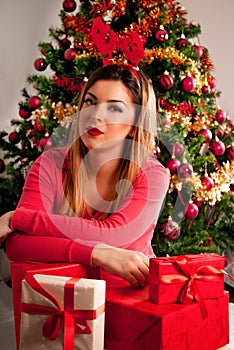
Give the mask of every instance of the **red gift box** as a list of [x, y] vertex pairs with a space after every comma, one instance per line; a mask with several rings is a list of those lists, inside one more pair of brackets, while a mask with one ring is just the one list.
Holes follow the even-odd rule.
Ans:
[[182, 304], [171, 304], [157, 305], [149, 300], [149, 286], [138, 289], [133, 289], [125, 284], [118, 284], [114, 286], [107, 286], [106, 295], [105, 342], [105, 349], [110, 350], [170, 350], [174, 349], [179, 350], [214, 350], [229, 343], [228, 296], [228, 292], [225, 292], [223, 296], [216, 299], [205, 300], [204, 302], [208, 312], [208, 317], [203, 320], [201, 316], [200, 309], [198, 303]]
[[[176, 303], [180, 302], [185, 303], [191, 302], [196, 299], [202, 307], [204, 299], [217, 298], [223, 296], [224, 292], [224, 272], [225, 258], [213, 253], [211, 254], [204, 254], [190, 255], [150, 259], [149, 286], [149, 296], [151, 300], [158, 304]], [[203, 310], [205, 314], [205, 309], [203, 306]]]
[[21, 286], [26, 274], [30, 272], [34, 273], [50, 275], [63, 276], [78, 278], [100, 279], [100, 272], [98, 268], [88, 266], [79, 264], [57, 264], [35, 263], [24, 263], [12, 262], [11, 265], [12, 291], [13, 297], [14, 313], [15, 329], [17, 349], [19, 349], [20, 339], [21, 310], [20, 304], [21, 306], [22, 291]]

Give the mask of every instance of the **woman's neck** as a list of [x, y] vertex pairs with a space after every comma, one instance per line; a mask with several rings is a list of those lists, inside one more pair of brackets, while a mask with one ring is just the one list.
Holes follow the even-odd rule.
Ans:
[[86, 204], [86, 205], [90, 212], [94, 213], [95, 211], [99, 211], [104, 209], [107, 205], [109, 201], [112, 201], [115, 196], [116, 192], [116, 184], [118, 184], [121, 159], [114, 159], [107, 161], [103, 164], [101, 164], [100, 159], [96, 159], [95, 164], [93, 159], [92, 163], [87, 162], [86, 166], [88, 170], [88, 176], [85, 182], [85, 186], [83, 188], [83, 194]]

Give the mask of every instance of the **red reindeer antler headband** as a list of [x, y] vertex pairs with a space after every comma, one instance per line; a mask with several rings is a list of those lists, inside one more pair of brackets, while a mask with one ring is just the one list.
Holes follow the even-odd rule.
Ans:
[[[114, 60], [112, 56], [114, 49], [116, 49], [123, 52], [127, 62], [127, 66], [131, 69], [138, 79], [139, 81], [139, 77], [136, 71], [139, 63], [144, 56], [144, 48], [141, 39], [137, 33], [133, 32], [125, 36], [120, 36], [112, 30], [108, 24], [104, 24], [101, 18], [99, 17], [94, 19], [92, 28], [91, 33], [93, 41], [101, 55], [103, 56], [103, 61], [104, 65], [114, 64]], [[126, 64], [124, 61], [122, 64]]]

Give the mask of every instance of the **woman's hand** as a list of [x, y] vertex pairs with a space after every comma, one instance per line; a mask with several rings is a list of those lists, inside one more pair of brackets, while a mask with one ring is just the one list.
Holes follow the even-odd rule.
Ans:
[[7, 237], [12, 231], [10, 227], [10, 221], [12, 216], [14, 212], [15, 211], [11, 211], [6, 213], [0, 217], [0, 245], [4, 242]]
[[101, 267], [110, 273], [121, 277], [129, 282], [133, 287], [137, 287], [146, 284], [149, 272], [149, 258], [144, 255], [143, 253], [136, 251], [118, 248], [110, 246], [103, 244], [99, 244], [94, 247], [92, 255], [92, 261], [95, 266]]

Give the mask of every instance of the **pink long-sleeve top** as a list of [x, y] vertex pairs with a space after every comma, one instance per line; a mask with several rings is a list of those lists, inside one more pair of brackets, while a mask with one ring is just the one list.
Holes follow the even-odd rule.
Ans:
[[87, 209], [83, 217], [68, 216], [60, 214], [59, 210], [61, 206], [63, 182], [67, 167], [67, 158], [66, 149], [56, 148], [45, 152], [35, 161], [28, 173], [20, 200], [11, 220], [11, 227], [14, 232], [7, 240], [6, 248], [9, 259], [15, 261], [71, 262], [77, 262], [92, 265], [92, 250], [95, 244], [101, 243], [142, 252], [150, 258], [153, 254], [151, 243], [153, 233], [169, 184], [169, 175], [165, 168], [155, 159], [149, 159], [145, 165], [138, 173], [130, 191], [117, 211], [113, 213], [105, 220], [98, 220], [101, 213], [97, 211], [93, 216]]

